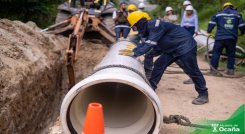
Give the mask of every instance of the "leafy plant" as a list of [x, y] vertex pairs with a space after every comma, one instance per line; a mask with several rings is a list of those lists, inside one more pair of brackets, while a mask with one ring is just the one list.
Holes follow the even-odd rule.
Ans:
[[7, 18], [13, 20], [19, 20], [25, 22], [30, 21], [34, 21], [39, 26], [43, 28], [49, 26], [47, 25], [53, 24], [57, 13], [57, 8], [59, 3], [61, 3], [61, 0], [1, 0], [0, 3], [0, 9], [1, 15], [0, 13], [0, 18]]

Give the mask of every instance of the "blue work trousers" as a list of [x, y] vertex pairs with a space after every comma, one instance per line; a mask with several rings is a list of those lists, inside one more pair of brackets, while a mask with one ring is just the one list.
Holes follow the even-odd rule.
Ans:
[[223, 40], [216, 40], [213, 48], [211, 62], [212, 68], [213, 66], [216, 70], [218, 68], [219, 60], [221, 54], [223, 50], [223, 48], [226, 48], [226, 53], [228, 57], [227, 68], [228, 69], [234, 70], [232, 69], [234, 69], [235, 59], [236, 45], [236, 41], [232, 39], [227, 39]]
[[130, 28], [128, 27], [116, 27], [115, 29], [116, 37], [116, 41], [120, 38], [121, 34], [125, 40], [126, 39], [130, 31]]
[[167, 67], [172, 64], [172, 63], [177, 61], [181, 62], [181, 66], [180, 66], [183, 70], [193, 81], [195, 85], [195, 88], [199, 95], [200, 96], [204, 96], [208, 95], [206, 84], [206, 82], [198, 66], [197, 61], [197, 57], [196, 59], [197, 53], [197, 49], [196, 47], [192, 49], [192, 50], [185, 54], [181, 56], [175, 57], [171, 54], [168, 54], [164, 53], [155, 61], [154, 66], [150, 80], [149, 80], [153, 89], [155, 90], [157, 87], [157, 85], [161, 79], [162, 76]]

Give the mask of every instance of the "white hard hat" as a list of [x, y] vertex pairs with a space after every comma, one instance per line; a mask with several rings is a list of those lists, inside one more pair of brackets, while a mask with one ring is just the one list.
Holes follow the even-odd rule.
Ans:
[[194, 10], [193, 6], [189, 5], [188, 5], [185, 10], [187, 10], [185, 11], [189, 10], [193, 11]]
[[138, 7], [139, 9], [144, 8], [145, 8], [145, 4], [143, 3], [139, 3]]
[[166, 6], [165, 12], [172, 11], [173, 9], [173, 8], [168, 6], [167, 8]]
[[191, 5], [191, 2], [189, 0], [185, 0], [187, 1], [184, 1], [183, 6], [190, 5]]

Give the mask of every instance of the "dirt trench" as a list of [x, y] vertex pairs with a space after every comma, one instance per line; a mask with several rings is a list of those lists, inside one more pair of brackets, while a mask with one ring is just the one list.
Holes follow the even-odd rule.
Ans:
[[[68, 40], [64, 37], [46, 34], [39, 32], [40, 30], [34, 23], [30, 22], [26, 24], [18, 21], [12, 21], [5, 19], [1, 19], [0, 22], [0, 133], [7, 134], [26, 134], [47, 133], [47, 128], [53, 124], [59, 113], [60, 105], [65, 93], [68, 91], [68, 82], [64, 60], [64, 53]], [[77, 80], [78, 82], [91, 72], [93, 68], [104, 56], [108, 49], [103, 43], [99, 42], [83, 41], [78, 61], [75, 68]]]

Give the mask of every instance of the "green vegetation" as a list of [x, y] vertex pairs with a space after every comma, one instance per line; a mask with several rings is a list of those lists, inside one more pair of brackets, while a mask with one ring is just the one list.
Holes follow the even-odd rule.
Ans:
[[[235, 65], [235, 68], [238, 73], [245, 73], [245, 69], [244, 65]], [[222, 61], [220, 62], [219, 63], [219, 68], [226, 69], [227, 63], [228, 62]]]
[[[208, 25], [208, 23], [214, 14], [215, 14], [219, 11], [222, 10], [223, 4], [229, 0], [217, 0], [213, 1], [207, 0], [192, 0], [192, 4], [193, 4], [195, 9], [197, 10], [199, 19], [199, 23], [200, 29], [202, 29], [206, 30]], [[151, 15], [157, 18], [164, 16], [165, 12], [164, 11], [166, 6], [171, 6], [175, 9], [175, 13], [179, 15], [180, 16], [183, 7], [182, 6], [184, 0], [148, 0], [152, 3], [160, 5], [157, 8], [151, 12]], [[245, 1], [243, 0], [230, 0], [235, 6], [239, 12], [241, 12], [245, 17]], [[241, 47], [245, 48], [245, 38], [243, 37], [239, 37], [238, 43]], [[215, 30], [212, 32], [215, 33]]]
[[[12, 20], [19, 20], [23, 22], [32, 21], [36, 23], [39, 27], [44, 28], [49, 26], [55, 23], [55, 19], [57, 14], [57, 9], [58, 5], [65, 1], [69, 1], [67, 0], [0, 0], [0, 18], [6, 18]], [[111, 0], [116, 4], [117, 8], [119, 5], [119, 1], [121, 0]]]
[[61, 2], [61, 0], [0, 0], [0, 18], [6, 18], [12, 20], [19, 20], [25, 22], [30, 21], [34, 21], [38, 26], [43, 28], [48, 26], [54, 23], [57, 12], [58, 3], [59, 5]]

